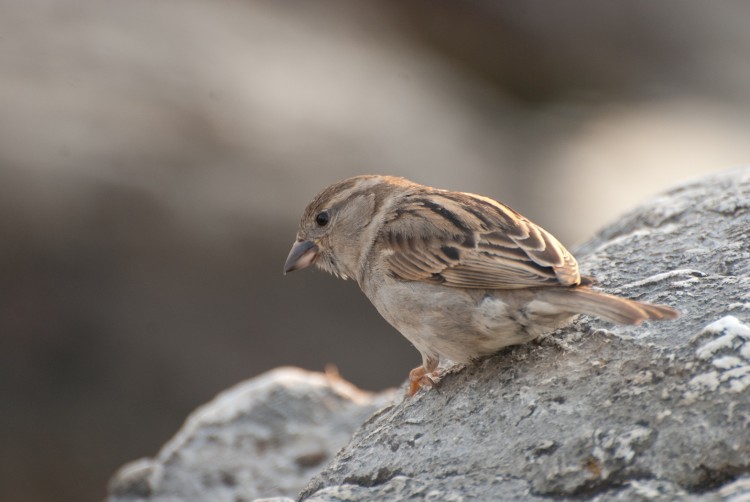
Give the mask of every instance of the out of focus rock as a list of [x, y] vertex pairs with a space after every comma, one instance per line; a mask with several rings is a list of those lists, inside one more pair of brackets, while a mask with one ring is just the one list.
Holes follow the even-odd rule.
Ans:
[[155, 458], [137, 460], [121, 468], [110, 483], [110, 501], [226, 501], [251, 500], [262, 497], [296, 495], [311, 477], [320, 471], [349, 439], [354, 431], [372, 412], [385, 404], [392, 396], [391, 392], [376, 394], [364, 392], [335, 376], [309, 372], [293, 368], [280, 368], [240, 384], [226, 391], [190, 415], [182, 429], [166, 444]]

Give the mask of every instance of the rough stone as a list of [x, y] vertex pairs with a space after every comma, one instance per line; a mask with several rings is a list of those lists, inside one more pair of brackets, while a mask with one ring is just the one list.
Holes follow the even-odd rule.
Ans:
[[595, 500], [750, 500], [750, 262], [750, 169], [741, 169], [680, 186], [629, 213], [590, 241], [577, 253], [584, 273], [596, 276], [602, 289], [639, 300], [673, 305], [683, 313], [677, 321], [621, 327], [584, 317], [536, 343], [513, 347], [468, 367], [450, 369], [438, 387], [384, 408], [367, 421], [322, 473], [316, 476], [298, 498], [311, 501], [400, 500], [578, 499]]
[[[156, 457], [124, 466], [109, 489], [113, 501], [220, 500], [251, 500], [255, 497], [292, 496], [305, 477], [312, 478], [297, 499], [315, 502], [381, 500], [543, 500], [648, 501], [695, 500], [750, 502], [750, 167], [680, 186], [640, 207], [600, 233], [577, 252], [584, 274], [596, 276], [602, 289], [639, 300], [673, 305], [683, 313], [676, 321], [622, 327], [584, 317], [534, 343], [512, 347], [472, 365], [449, 368], [438, 385], [409, 399], [389, 394], [369, 397], [343, 382], [288, 369], [275, 371], [227, 392], [189, 418], [184, 428]], [[390, 402], [367, 419], [321, 473], [320, 469], [370, 412]]]
[[166, 444], [155, 458], [137, 460], [122, 467], [109, 484], [110, 502], [161, 501], [248, 501], [261, 497], [276, 497], [272, 501], [295, 496], [312, 476], [322, 469], [350, 438], [354, 430], [374, 411], [383, 405], [394, 394], [390, 391], [375, 395], [361, 391], [334, 375], [308, 372], [294, 368], [280, 368], [232, 387], [192, 413], [181, 430]]

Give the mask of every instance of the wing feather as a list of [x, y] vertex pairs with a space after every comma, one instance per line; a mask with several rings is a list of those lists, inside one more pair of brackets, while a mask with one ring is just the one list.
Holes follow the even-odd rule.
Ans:
[[472, 194], [430, 190], [418, 190], [407, 195], [401, 202], [398, 209], [387, 216], [376, 243], [387, 255], [388, 267], [394, 277], [408, 281], [438, 282], [455, 287], [491, 289], [513, 289], [560, 285], [569, 286], [579, 284], [581, 280], [576, 259], [550, 234], [511, 209], [491, 199]]

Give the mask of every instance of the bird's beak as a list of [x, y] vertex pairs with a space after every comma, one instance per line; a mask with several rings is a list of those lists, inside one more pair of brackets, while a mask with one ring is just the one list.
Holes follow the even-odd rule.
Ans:
[[319, 249], [317, 245], [310, 241], [302, 240], [297, 240], [292, 247], [284, 266], [284, 274], [300, 269], [305, 268], [313, 264], [319, 253]]

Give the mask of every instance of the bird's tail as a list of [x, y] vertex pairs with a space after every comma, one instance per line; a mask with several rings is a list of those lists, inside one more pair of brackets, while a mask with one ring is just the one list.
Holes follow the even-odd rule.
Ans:
[[649, 304], [615, 296], [585, 287], [576, 287], [573, 288], [548, 289], [541, 299], [554, 304], [558, 307], [569, 309], [571, 314], [580, 313], [591, 315], [619, 324], [639, 324], [644, 320], [657, 320], [676, 319], [679, 315], [679, 311], [664, 305]]

